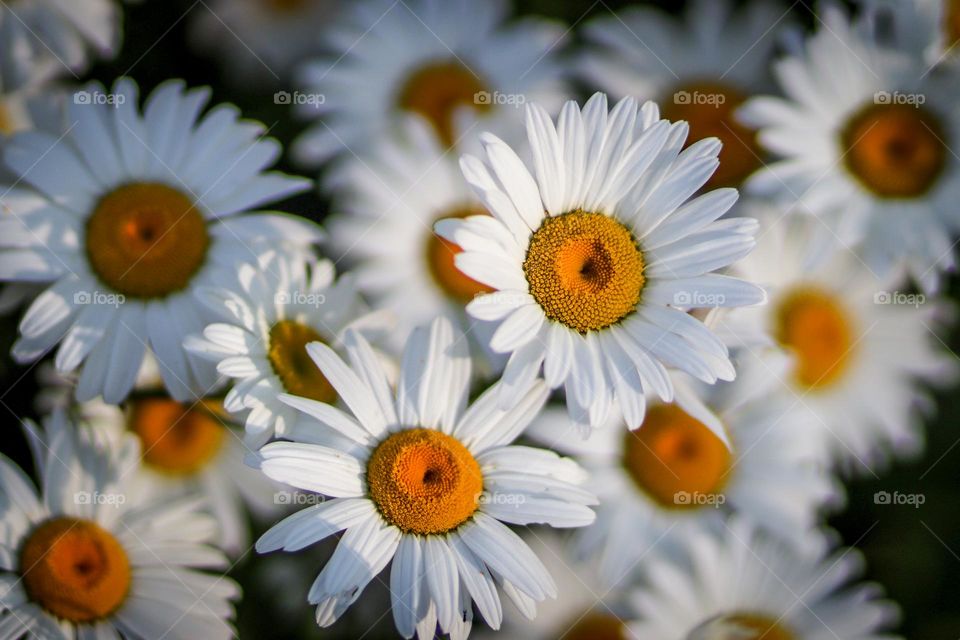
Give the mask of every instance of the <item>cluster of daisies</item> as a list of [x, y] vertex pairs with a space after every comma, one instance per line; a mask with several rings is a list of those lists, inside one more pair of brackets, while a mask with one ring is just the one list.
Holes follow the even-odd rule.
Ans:
[[[925, 388], [952, 383], [959, 368], [938, 337], [952, 310], [939, 291], [954, 262], [960, 192], [959, 3], [946, 0], [861, 0], [853, 14], [824, 2], [807, 33], [784, 2], [699, 0], [677, 17], [643, 5], [596, 15], [571, 29], [549, 19], [512, 16], [508, 3], [494, 0], [212, 1], [190, 21], [200, 55], [220, 55], [235, 81], [272, 87], [292, 118], [307, 119], [290, 155], [315, 181], [270, 170], [284, 151], [264, 125], [244, 119], [233, 105], [210, 106], [210, 91], [171, 79], [142, 97], [134, 79], [74, 86], [94, 58], [111, 58], [120, 49], [122, 6], [113, 0], [8, 0], [0, 9], [0, 309], [20, 317], [12, 358], [37, 369], [41, 422], [21, 422], [32, 455], [32, 475], [0, 455], [0, 638], [228, 638], [243, 594], [228, 571], [255, 554], [298, 553], [331, 538], [330, 553], [303, 597], [321, 627], [334, 626], [376, 581], [389, 593], [379, 607], [404, 639], [501, 631], [511, 638], [703, 640], [881, 640], [896, 626], [898, 610], [874, 584], [859, 583], [860, 555], [837, 545], [823, 518], [844, 506], [843, 478], [881, 473], [890, 460], [921, 451]], [[315, 187], [333, 204], [324, 225], [270, 207]], [[250, 519], [273, 526], [253, 540]]]

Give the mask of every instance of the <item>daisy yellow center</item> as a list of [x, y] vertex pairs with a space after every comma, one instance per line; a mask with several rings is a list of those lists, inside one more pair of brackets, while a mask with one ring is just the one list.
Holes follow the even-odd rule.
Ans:
[[58, 517], [43, 522], [28, 535], [20, 550], [19, 561], [24, 587], [30, 599], [55, 617], [74, 623], [90, 623], [108, 617], [122, 605], [130, 589], [131, 581], [131, 569], [127, 554], [117, 539], [111, 534], [92, 521], [63, 517]]
[[720, 82], [705, 81], [684, 84], [675, 88], [663, 101], [663, 118], [674, 121], [684, 120], [689, 124], [688, 142], [692, 143], [709, 137], [717, 137], [723, 144], [719, 156], [720, 165], [705, 185], [705, 189], [738, 186], [751, 174], [761, 166], [762, 151], [757, 139], [756, 131], [741, 124], [733, 115], [748, 97], [734, 87]]
[[731, 454], [723, 442], [706, 426], [673, 404], [663, 404], [649, 408], [640, 429], [626, 432], [623, 453], [623, 466], [638, 488], [664, 507], [677, 508], [695, 508], [708, 503], [699, 497], [714, 495], [720, 492], [731, 466]]
[[532, 234], [523, 267], [531, 294], [549, 318], [581, 333], [603, 329], [620, 321], [637, 308], [645, 280], [643, 255], [631, 231], [608, 215], [579, 211], [544, 218], [539, 229]]
[[943, 142], [945, 134], [939, 120], [921, 106], [905, 104], [871, 104], [851, 118], [842, 133], [842, 141], [845, 152], [844, 160], [848, 169], [862, 185], [878, 196], [888, 198], [912, 198], [922, 196], [936, 184], [946, 166], [948, 150]]
[[722, 628], [733, 627], [740, 635], [734, 636], [740, 640], [796, 640], [796, 636], [784, 627], [775, 619], [769, 616], [749, 613], [737, 613], [717, 618], [716, 623]]
[[947, 45], [950, 46], [960, 42], [960, 0], [947, 0], [947, 5], [945, 8], [945, 26], [947, 41]]
[[326, 403], [333, 403], [337, 397], [336, 391], [307, 353], [306, 346], [313, 342], [324, 342], [322, 336], [312, 328], [304, 324], [290, 320], [281, 320], [270, 329], [268, 359], [275, 373], [279, 377], [284, 388], [288, 393]]
[[135, 183], [118, 188], [101, 199], [87, 222], [86, 233], [86, 251], [91, 266], [96, 275], [113, 290], [133, 298], [158, 298], [185, 289], [204, 262], [210, 242], [204, 218], [191, 200], [179, 191], [160, 183]]
[[614, 615], [605, 613], [590, 613], [580, 618], [572, 627], [562, 633], [560, 637], [566, 640], [623, 640], [628, 637], [622, 621]]
[[814, 288], [799, 288], [786, 294], [775, 310], [775, 337], [780, 344], [794, 353], [797, 361], [794, 375], [798, 383], [809, 389], [819, 389], [830, 386], [841, 378], [848, 365], [855, 341], [854, 331], [846, 310], [834, 294]]
[[221, 450], [224, 444], [226, 426], [221, 421], [222, 407], [217, 402], [205, 400], [192, 407], [168, 398], [146, 397], [133, 400], [127, 426], [140, 440], [144, 462], [155, 470], [172, 475], [191, 475], [203, 469]]
[[[455, 258], [462, 250], [460, 246], [441, 237], [435, 233], [431, 233], [426, 247], [426, 258], [430, 273], [435, 282], [449, 298], [460, 303], [467, 303], [479, 294], [492, 292], [492, 289], [463, 274], [455, 265]], [[447, 215], [443, 215], [440, 219], [463, 218], [475, 215], [487, 215], [486, 211], [480, 208], [466, 207], [454, 211]]]
[[439, 431], [421, 428], [413, 428], [391, 435], [374, 450], [367, 464], [367, 480], [371, 497], [384, 518], [404, 532], [422, 534], [439, 534], [455, 529], [473, 515], [478, 506], [478, 500], [483, 490], [483, 480], [479, 464], [466, 447], [454, 438]]
[[488, 93], [484, 93], [484, 85], [474, 73], [458, 61], [441, 61], [428, 64], [412, 72], [402, 85], [398, 98], [400, 108], [423, 116], [431, 124], [442, 143], [448, 146], [454, 145], [454, 115], [457, 109], [468, 106], [479, 112], [488, 111], [491, 107]]

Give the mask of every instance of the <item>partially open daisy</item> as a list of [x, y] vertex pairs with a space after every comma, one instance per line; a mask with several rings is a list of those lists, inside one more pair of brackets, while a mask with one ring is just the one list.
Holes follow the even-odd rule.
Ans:
[[343, 214], [334, 217], [329, 223], [332, 252], [354, 265], [353, 272], [362, 291], [371, 296], [377, 306], [391, 311], [399, 321], [395, 339], [401, 350], [410, 330], [444, 314], [468, 330], [467, 334], [486, 369], [493, 359], [488, 347], [493, 327], [490, 323], [467, 319], [464, 308], [476, 295], [492, 292], [490, 288], [463, 274], [455, 265], [455, 256], [461, 251], [457, 245], [439, 236], [432, 227], [439, 220], [488, 214], [460, 173], [455, 154], [447, 152], [431, 133], [428, 124], [420, 118], [408, 118], [403, 121], [398, 135], [386, 139], [376, 146], [369, 160], [345, 160], [330, 180], [336, 190], [335, 209]]
[[624, 430], [621, 419], [612, 420], [585, 440], [578, 439], [560, 409], [546, 409], [527, 432], [539, 443], [577, 458], [591, 473], [587, 487], [600, 496], [596, 525], [579, 532], [584, 553], [598, 560], [602, 579], [609, 585], [621, 584], [629, 574], [643, 568], [641, 561], [652, 552], [675, 550], [681, 537], [696, 529], [718, 523], [730, 511], [740, 513], [798, 545], [815, 527], [823, 507], [840, 500], [839, 488], [823, 472], [819, 464], [822, 458], [818, 440], [807, 433], [803, 416], [792, 410], [789, 402], [768, 400], [768, 387], [760, 379], [740, 380], [710, 390], [705, 403], [697, 398], [704, 393], [687, 377], [673, 373], [676, 396], [674, 403], [652, 402], [640, 429]]
[[[717, 317], [718, 330], [742, 345], [737, 356], [744, 376], [773, 378], [777, 381], [770, 393], [783, 395], [808, 415], [803, 431], [822, 440], [830, 457], [844, 467], [861, 473], [874, 471], [891, 453], [902, 455], [918, 452], [923, 442], [916, 409], [929, 406], [929, 399], [916, 383], [948, 384], [957, 377], [956, 358], [940, 349], [937, 334], [941, 321], [950, 315], [942, 304], [878, 279], [847, 251], [833, 257], [817, 248], [820, 222], [805, 216], [781, 219], [757, 212], [764, 224], [761, 243], [753, 254], [737, 265], [737, 273], [765, 285], [770, 303], [762, 309], [729, 310]], [[792, 361], [786, 372], [770, 365], [771, 359], [778, 360], [785, 351]]]
[[661, 120], [656, 105], [648, 102], [639, 111], [633, 99], [624, 99], [608, 114], [606, 96], [596, 93], [581, 110], [571, 101], [564, 107], [556, 127], [542, 107], [533, 104], [527, 108], [527, 130], [534, 159], [535, 178], [512, 149], [494, 135], [483, 135], [487, 163], [468, 155], [461, 162], [465, 176], [492, 215], [440, 221], [435, 227], [439, 234], [464, 249], [454, 260], [461, 272], [496, 291], [473, 300], [466, 309], [474, 318], [499, 322], [490, 344], [494, 351], [511, 354], [503, 376], [504, 407], [543, 370], [549, 387], [565, 386], [570, 418], [585, 427], [604, 424], [614, 399], [618, 400], [628, 427], [636, 428], [643, 422], [645, 389], [651, 388], [667, 401], [673, 396], [664, 365], [676, 367], [710, 383], [735, 376], [726, 348], [703, 324], [685, 312], [687, 308], [758, 304], [764, 301], [762, 290], [748, 283], [712, 273], [748, 254], [754, 243], [755, 220], [739, 218], [717, 221], [737, 200], [736, 189], [717, 189], [691, 199], [716, 169], [720, 142], [710, 138], [685, 147], [688, 125]]
[[0, 627], [8, 638], [33, 637], [67, 640], [98, 637], [159, 638], [231, 638], [235, 634], [229, 621], [239, 589], [231, 579], [198, 571], [202, 568], [218, 569], [226, 566], [226, 558], [213, 547], [216, 529], [210, 517], [199, 510], [197, 500], [166, 501], [141, 492], [139, 483], [129, 482], [139, 463], [140, 450], [135, 438], [129, 435], [118, 442], [100, 441], [79, 435], [60, 412], [45, 423], [45, 434], [29, 428], [43, 482], [42, 496], [18, 467], [0, 455], [0, 497], [4, 506], [0, 523]]
[[605, 15], [588, 22], [583, 31], [592, 47], [585, 50], [579, 68], [584, 81], [618, 98], [628, 96], [656, 101], [661, 107], [663, 117], [672, 121], [685, 120], [689, 125], [689, 142], [715, 136], [724, 144], [719, 154], [720, 165], [707, 182], [705, 187], [738, 186], [763, 163], [763, 155], [753, 130], [743, 125], [735, 116], [737, 108], [750, 96], [769, 87], [771, 80], [768, 69], [779, 30], [787, 21], [788, 9], [779, 2], [755, 0], [736, 10], [728, 0], [701, 0], [690, 3], [683, 22], [652, 7], [632, 7], [615, 15]]
[[331, 497], [326, 502], [294, 514], [268, 531], [257, 544], [258, 551], [296, 551], [345, 529], [333, 554], [310, 590], [309, 601], [317, 606], [317, 623], [323, 627], [333, 624], [392, 559], [390, 587], [395, 624], [403, 637], [433, 638], [437, 624], [453, 638], [465, 638], [470, 631], [474, 601], [487, 624], [499, 629], [502, 613], [497, 585], [524, 610], [557, 592], [553, 581], [535, 555], [505, 524], [543, 523], [558, 527], [577, 527], [592, 523], [594, 498], [575, 484], [583, 473], [574, 462], [543, 450], [509, 445], [536, 415], [548, 397], [545, 384], [534, 385], [516, 407], [506, 412], [498, 407], [495, 386], [466, 407], [471, 365], [464, 336], [455, 333], [449, 321], [440, 317], [429, 327], [414, 331], [405, 350], [395, 398], [369, 344], [355, 331], [346, 335], [349, 366], [324, 344], [308, 345], [309, 353], [351, 412], [306, 398], [283, 395], [283, 399], [320, 423], [293, 435], [294, 442], [276, 442], [265, 445], [251, 462], [273, 479]]
[[845, 243], [857, 246], [863, 260], [881, 277], [889, 277], [897, 268], [906, 267], [927, 292], [937, 289], [940, 272], [955, 266], [948, 230], [959, 223], [955, 205], [960, 193], [960, 161], [952, 150], [960, 139], [960, 122], [955, 108], [959, 94], [955, 80], [928, 73], [925, 65], [911, 55], [882, 48], [834, 7], [824, 13], [824, 24], [807, 42], [803, 54], [782, 60], [774, 67], [787, 98], [762, 97], [749, 100], [739, 113], [743, 120], [760, 129], [760, 143], [782, 158], [754, 175], [747, 187], [751, 192], [803, 205], [800, 210], [818, 215]]
[[427, 119], [439, 140], [447, 147], [458, 142], [469, 122], [482, 121], [484, 128], [501, 132], [512, 127], [519, 105], [534, 100], [558, 107], [562, 99], [561, 70], [553, 52], [562, 44], [564, 29], [558, 24], [541, 19], [528, 18], [515, 24], [504, 24], [509, 7], [504, 0], [471, 1], [467, 0], [393, 2], [386, 0], [367, 0], [351, 4], [337, 20], [327, 26], [325, 42], [331, 54], [307, 64], [303, 71], [301, 93], [324, 97], [303, 107], [305, 117], [322, 117], [324, 121], [305, 132], [293, 149], [303, 162], [319, 162], [341, 152], [366, 156], [371, 144], [388, 132], [404, 114], [417, 114]]
[[186, 335], [201, 331], [210, 318], [191, 296], [195, 287], [210, 283], [217, 266], [233, 270], [269, 246], [302, 253], [320, 236], [317, 227], [305, 220], [274, 214], [239, 216], [235, 214], [308, 187], [308, 181], [262, 171], [281, 153], [278, 143], [262, 137], [261, 125], [238, 121], [235, 107], [222, 106], [199, 118], [208, 90], [185, 91], [179, 82], [166, 83], [152, 93], [141, 116], [134, 82], [120, 79], [109, 96], [97, 84], [86, 88], [87, 95], [108, 96], [109, 101], [72, 101], [68, 106], [73, 127], [60, 138], [40, 131], [22, 132], [5, 145], [4, 161], [16, 172], [20, 185], [4, 191], [0, 204], [5, 213], [0, 223], [0, 280], [43, 283], [51, 285], [31, 305], [20, 324], [20, 338], [12, 350], [19, 361], [33, 361], [59, 343], [55, 363], [62, 373], [82, 367], [76, 396], [83, 401], [101, 394], [108, 403], [118, 403], [128, 394], [147, 349], [156, 354], [167, 390], [179, 401], [206, 394], [217, 379], [213, 366], [184, 352], [181, 343]]
[[335, 268], [330, 261], [306, 261], [299, 257], [289, 258], [266, 251], [257, 263], [240, 266], [234, 285], [200, 288], [196, 297], [221, 320], [204, 327], [202, 335], [188, 336], [185, 345], [187, 350], [216, 363], [221, 374], [235, 380], [224, 401], [225, 408], [232, 413], [244, 416], [249, 445], [256, 449], [275, 436], [287, 436], [296, 419], [297, 411], [279, 400], [281, 394], [290, 394], [334, 404], [339, 396], [308, 355], [306, 345], [317, 341], [339, 348], [347, 326], [382, 333], [389, 327], [384, 318], [364, 314], [366, 310], [350, 276], [335, 280]]
[[56, 74], [80, 73], [88, 66], [88, 49], [95, 49], [100, 56], [111, 57], [119, 47], [121, 31], [121, 13], [119, 5], [115, 0], [73, 0], [66, 2], [59, 0], [14, 0], [0, 4], [0, 60], [5, 61], [0, 67], [0, 85], [13, 89], [37, 82]]
[[898, 608], [891, 602], [883, 599], [878, 585], [868, 583], [847, 584], [862, 572], [862, 558], [854, 548], [828, 552], [827, 542], [817, 546], [822, 550], [800, 549], [782, 543], [746, 520], [737, 518], [727, 523], [718, 531], [702, 530], [687, 540], [685, 557], [676, 561], [660, 559], [648, 565], [649, 583], [631, 596], [637, 620], [630, 624], [630, 631], [637, 639], [682, 640], [881, 640], [892, 637], [883, 631], [898, 619]]

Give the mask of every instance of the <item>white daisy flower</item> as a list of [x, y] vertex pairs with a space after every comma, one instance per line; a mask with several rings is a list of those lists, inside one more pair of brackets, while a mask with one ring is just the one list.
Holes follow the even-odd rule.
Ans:
[[88, 67], [88, 49], [95, 49], [98, 55], [105, 58], [112, 57], [119, 48], [121, 29], [121, 13], [119, 5], [113, 0], [15, 0], [0, 4], [0, 70], [0, 85], [13, 90], [45, 80], [53, 75], [69, 73], [75, 76]]
[[[770, 391], [785, 397], [807, 416], [803, 431], [820, 439], [830, 457], [848, 470], [870, 472], [884, 463], [890, 452], [905, 455], [921, 450], [923, 435], [915, 411], [918, 407], [933, 408], [929, 398], [917, 388], [916, 381], [946, 386], [956, 379], [958, 367], [954, 357], [946, 352], [936, 333], [943, 319], [951, 315], [945, 305], [881, 282], [847, 251], [834, 256], [817, 248], [820, 222], [805, 216], [774, 220], [768, 214], [759, 216], [764, 228], [758, 248], [736, 267], [737, 274], [760, 283], [768, 290], [769, 304], [763, 308], [729, 310], [717, 317], [716, 328], [728, 341], [741, 343], [737, 358], [742, 376], [773, 379], [777, 382]], [[792, 361], [784, 372], [769, 363], [780, 360], [785, 349]]]
[[5, 145], [4, 159], [21, 182], [3, 192], [0, 205], [7, 213], [0, 222], [0, 280], [50, 284], [24, 314], [13, 353], [20, 362], [33, 361], [59, 343], [55, 363], [62, 373], [82, 367], [76, 394], [81, 402], [102, 394], [107, 403], [118, 403], [128, 394], [147, 349], [156, 354], [167, 389], [178, 401], [204, 395], [216, 381], [215, 367], [184, 352], [181, 343], [186, 335], [200, 331], [209, 321], [191, 294], [195, 288], [211, 282], [217, 266], [233, 269], [267, 247], [285, 246], [291, 251], [307, 251], [310, 243], [319, 239], [319, 228], [305, 220], [274, 214], [239, 216], [235, 214], [309, 187], [309, 181], [262, 171], [281, 154], [277, 142], [263, 138], [261, 125], [238, 121], [235, 107], [222, 106], [199, 118], [209, 90], [184, 91], [180, 82], [166, 83], [155, 91], [139, 115], [136, 84], [124, 78], [109, 95], [97, 84], [87, 88], [87, 96], [100, 95], [105, 100], [71, 101], [68, 113], [71, 126], [60, 138], [38, 130], [19, 134]]
[[925, 65], [909, 55], [882, 48], [865, 35], [863, 25], [852, 24], [835, 7], [824, 12], [822, 26], [807, 42], [804, 54], [777, 62], [775, 70], [787, 98], [762, 97], [749, 100], [738, 114], [745, 122], [760, 129], [760, 143], [782, 159], [755, 173], [747, 186], [753, 193], [802, 204], [801, 210], [820, 216], [846, 244], [856, 244], [863, 260], [881, 277], [887, 277], [896, 269], [904, 265], [928, 293], [938, 288], [939, 272], [955, 267], [948, 227], [958, 225], [955, 203], [960, 196], [960, 161], [951, 150], [960, 138], [957, 82], [926, 71]]
[[630, 625], [631, 638], [665, 640], [853, 640], [895, 640], [882, 631], [898, 619], [897, 606], [883, 598], [878, 585], [867, 583], [849, 585], [850, 580], [862, 573], [862, 556], [854, 549], [817, 552], [805, 551], [782, 543], [743, 519], [734, 519], [719, 533], [704, 530], [688, 541], [685, 562], [655, 561], [648, 568], [649, 582], [631, 598], [638, 619]]
[[509, 8], [505, 0], [409, 0], [405, 2], [368, 0], [352, 3], [338, 20], [328, 25], [324, 42], [332, 54], [304, 66], [301, 91], [308, 96], [323, 96], [321, 103], [305, 104], [301, 111], [305, 117], [322, 117], [324, 121], [305, 132], [293, 149], [301, 161], [315, 164], [343, 151], [366, 156], [371, 144], [385, 135], [403, 115], [411, 113], [426, 117], [445, 146], [453, 146], [478, 119], [484, 127], [501, 133], [511, 128], [519, 106], [533, 100], [559, 108], [565, 87], [559, 79], [562, 71], [553, 54], [563, 42], [564, 30], [558, 23], [532, 17], [513, 24], [504, 24]]
[[473, 615], [472, 600], [489, 626], [499, 629], [502, 613], [497, 584], [521, 610], [532, 613], [536, 602], [556, 595], [555, 583], [535, 555], [503, 522], [519, 525], [543, 523], [558, 527], [577, 527], [592, 523], [594, 498], [576, 485], [583, 473], [573, 461], [530, 447], [508, 446], [539, 412], [549, 394], [545, 384], [535, 384], [512, 411], [498, 408], [495, 385], [467, 408], [471, 364], [464, 337], [455, 333], [449, 320], [440, 318], [413, 333], [405, 351], [395, 398], [367, 342], [355, 332], [348, 332], [345, 342], [351, 363], [348, 367], [327, 345], [312, 343], [307, 350], [352, 414], [306, 398], [284, 395], [284, 400], [320, 422], [293, 435], [295, 441], [266, 444], [251, 462], [273, 479], [332, 499], [294, 514], [268, 531], [257, 543], [258, 551], [296, 551], [345, 529], [334, 553], [310, 590], [309, 601], [317, 606], [317, 623], [323, 627], [333, 624], [392, 559], [390, 586], [395, 624], [403, 637], [433, 638], [437, 624], [454, 639], [468, 636]]
[[630, 7], [616, 15], [601, 16], [588, 22], [582, 31], [591, 47], [586, 49], [579, 64], [580, 74], [585, 82], [618, 98], [630, 96], [656, 101], [661, 107], [663, 118], [674, 121], [684, 120], [690, 125], [689, 141], [716, 136], [722, 143], [719, 167], [706, 183], [706, 187], [737, 186], [762, 165], [763, 157], [755, 132], [734, 117], [737, 108], [749, 97], [761, 91], [767, 92], [772, 81], [769, 68], [779, 32], [788, 22], [789, 9], [778, 1], [754, 0], [736, 10], [729, 0], [696, 0], [689, 5], [682, 21], [653, 7]]
[[222, 321], [205, 326], [202, 335], [188, 336], [185, 345], [188, 351], [216, 363], [221, 374], [234, 380], [234, 384], [226, 396], [223, 406], [233, 414], [244, 414], [249, 447], [258, 448], [275, 436], [287, 436], [299, 413], [279, 399], [280, 394], [288, 393], [320, 402], [335, 403], [338, 394], [309, 358], [305, 347], [308, 343], [321, 342], [339, 348], [347, 327], [385, 330], [388, 324], [373, 316], [362, 316], [366, 309], [349, 275], [336, 280], [334, 264], [327, 260], [307, 261], [299, 257], [288, 258], [266, 251], [257, 264], [242, 265], [238, 270], [236, 285], [198, 288], [196, 298]]
[[202, 11], [193, 12], [190, 37], [197, 48], [214, 51], [227, 67], [228, 71], [237, 82], [250, 81], [251, 77], [270, 79], [276, 82], [286, 78], [296, 64], [319, 48], [318, 32], [334, 18], [338, 9], [337, 3], [330, 0], [213, 0], [205, 4]]
[[602, 578], [611, 586], [622, 582], [652, 551], [675, 552], [683, 536], [723, 519], [728, 511], [739, 512], [798, 545], [816, 528], [823, 507], [842, 501], [841, 488], [822, 471], [820, 441], [807, 435], [804, 418], [785, 401], [769, 401], [769, 383], [760, 378], [745, 379], [710, 390], [704, 403], [689, 377], [672, 374], [676, 394], [675, 403], [652, 402], [639, 430], [625, 430], [619, 418], [594, 431], [587, 440], [578, 439], [562, 410], [546, 409], [526, 434], [538, 442], [578, 459], [591, 472], [587, 487], [600, 497], [596, 524], [581, 533], [582, 552], [598, 561]]
[[901, 49], [909, 51], [921, 58], [926, 64], [932, 67], [942, 63], [955, 64], [959, 61], [957, 45], [960, 41], [960, 4], [952, 0], [858, 0], [873, 20], [890, 18], [895, 46]]
[[474, 318], [500, 323], [490, 343], [493, 351], [511, 354], [503, 375], [503, 407], [511, 403], [534, 379], [542, 367], [549, 387], [565, 386], [570, 418], [585, 427], [604, 424], [614, 400], [618, 400], [628, 427], [637, 428], [643, 421], [646, 388], [669, 402], [673, 393], [664, 365], [676, 367], [710, 383], [736, 376], [725, 346], [700, 322], [678, 308], [749, 305], [763, 302], [762, 290], [748, 283], [710, 272], [729, 265], [751, 251], [756, 222], [742, 217], [717, 221], [737, 200], [736, 189], [717, 189], [693, 198], [718, 165], [719, 141], [702, 139], [683, 150], [688, 130], [686, 123], [661, 120], [656, 105], [648, 101], [639, 112], [633, 99], [624, 99], [608, 114], [606, 96], [596, 93], [581, 111], [573, 101], [565, 105], [556, 127], [542, 108], [535, 104], [527, 108], [527, 129], [534, 160], [535, 178], [510, 147], [493, 135], [483, 135], [487, 164], [469, 155], [460, 160], [465, 176], [492, 215], [438, 222], [436, 232], [464, 249], [454, 260], [464, 274], [497, 291], [473, 300], [466, 309]]
[[427, 123], [419, 118], [407, 118], [402, 125], [402, 134], [382, 141], [368, 161], [346, 160], [330, 178], [336, 190], [334, 209], [342, 213], [329, 220], [331, 252], [354, 264], [358, 287], [375, 301], [376, 306], [390, 310], [399, 321], [394, 341], [400, 350], [413, 329], [442, 314], [466, 329], [480, 361], [488, 369], [502, 367], [502, 361], [487, 349], [493, 324], [467, 319], [464, 306], [479, 294], [492, 292], [490, 288], [464, 275], [453, 263], [460, 247], [435, 234], [433, 224], [442, 219], [488, 214], [463, 177], [454, 154], [446, 152], [432, 134]]
[[160, 502], [141, 492], [139, 483], [132, 481], [141, 454], [136, 439], [130, 435], [114, 445], [77, 437], [61, 411], [48, 420], [43, 436], [29, 427], [38, 463], [38, 476], [43, 478], [40, 496], [24, 473], [8, 459], [0, 455], [0, 501], [0, 628], [5, 638], [31, 637], [70, 640], [77, 638], [180, 638], [231, 638], [234, 632], [228, 620], [233, 614], [232, 600], [239, 596], [239, 587], [229, 578], [202, 573], [199, 568], [222, 569], [227, 565], [224, 554], [212, 547], [217, 532], [213, 519], [199, 511], [197, 500]]

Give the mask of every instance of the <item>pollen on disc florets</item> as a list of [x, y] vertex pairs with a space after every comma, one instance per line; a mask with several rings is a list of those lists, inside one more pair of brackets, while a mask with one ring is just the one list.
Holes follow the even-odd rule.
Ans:
[[268, 359], [274, 372], [280, 380], [286, 392], [295, 395], [312, 399], [320, 402], [331, 403], [337, 399], [336, 391], [311, 358], [306, 350], [306, 346], [313, 342], [325, 342], [318, 332], [306, 324], [292, 320], [280, 320], [270, 329], [269, 336]]
[[620, 321], [637, 308], [645, 281], [643, 253], [632, 234], [624, 225], [606, 215], [578, 210], [560, 215], [546, 217], [531, 237], [523, 268], [531, 294], [549, 318], [581, 333], [603, 329]]
[[439, 534], [455, 529], [472, 516], [478, 507], [483, 488], [483, 479], [479, 465], [467, 448], [456, 439], [439, 431], [422, 428], [412, 428], [391, 435], [373, 451], [367, 465], [367, 481], [372, 499], [385, 519], [405, 532], [421, 534]]
[[218, 401], [206, 400], [191, 406], [166, 397], [140, 397], [130, 403], [128, 427], [140, 440], [142, 453], [145, 464], [156, 471], [171, 475], [191, 475], [203, 469], [222, 451], [227, 427], [224, 422], [222, 405]]
[[131, 585], [131, 572], [128, 556], [118, 540], [95, 522], [67, 517], [57, 517], [41, 523], [29, 533], [20, 550], [19, 564], [25, 590], [30, 599], [55, 617], [75, 623], [90, 623], [107, 617], [119, 609], [125, 600]]

